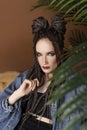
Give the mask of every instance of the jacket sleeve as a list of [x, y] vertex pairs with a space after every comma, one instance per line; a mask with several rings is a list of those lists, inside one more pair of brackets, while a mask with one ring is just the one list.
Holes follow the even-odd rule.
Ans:
[[24, 72], [17, 77], [4, 91], [0, 94], [0, 129], [10, 130], [14, 130], [13, 129], [17, 124], [20, 118], [21, 114], [21, 100], [23, 99], [18, 100], [14, 105], [9, 105], [8, 102], [8, 98], [15, 90], [19, 88], [21, 84], [26, 77], [27, 73], [27, 71]]

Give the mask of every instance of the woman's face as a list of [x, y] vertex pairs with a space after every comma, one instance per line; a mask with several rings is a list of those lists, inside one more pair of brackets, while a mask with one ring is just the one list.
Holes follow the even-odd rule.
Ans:
[[54, 70], [57, 66], [56, 55], [54, 49], [54, 48], [51, 41], [49, 39], [45, 38], [44, 38], [40, 40], [39, 40], [36, 45], [36, 54], [38, 62], [42, 70], [45, 74], [48, 74]]

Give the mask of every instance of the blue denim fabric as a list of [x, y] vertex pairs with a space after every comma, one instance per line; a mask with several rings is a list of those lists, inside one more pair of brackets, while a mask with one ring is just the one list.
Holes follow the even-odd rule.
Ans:
[[[12, 94], [18, 87], [19, 89], [19, 87], [23, 81], [25, 79], [28, 72], [29, 71], [26, 71], [24, 72], [17, 77], [14, 82], [11, 83], [0, 95], [0, 130], [14, 130], [14, 129], [18, 123], [20, 119], [21, 115], [21, 105], [22, 99], [19, 100], [13, 105], [12, 106], [8, 104], [7, 100], [8, 96]], [[51, 130], [63, 130], [63, 128], [75, 115], [79, 113], [79, 110], [78, 112], [73, 114], [71, 117], [69, 117], [63, 122], [58, 125], [56, 124], [57, 118], [60, 118], [58, 117], [54, 118], [53, 116], [55, 112], [60, 105], [60, 103], [61, 102], [57, 101], [51, 106], [51, 113], [53, 124], [53, 129]], [[64, 102], [68, 101], [69, 99], [77, 94], [85, 88], [85, 86], [81, 86], [80, 88], [75, 91], [73, 91], [67, 94], [64, 98]], [[72, 129], [73, 130], [77, 130], [77, 129], [79, 126], [79, 124]]]
[[8, 96], [12, 94], [18, 87], [19, 89], [19, 87], [23, 81], [25, 79], [28, 72], [29, 71], [26, 71], [24, 72], [18, 76], [15, 80], [15, 81], [12, 82], [0, 95], [0, 130], [14, 130], [15, 126], [16, 126], [20, 119], [21, 113], [21, 100], [17, 101], [15, 104], [11, 106], [12, 105], [9, 105], [7, 100]]
[[[74, 113], [66, 119], [61, 123], [57, 125], [57, 119], [61, 117], [52, 118], [53, 120], [53, 130], [63, 130], [63, 129], [69, 122], [70, 121], [77, 115], [82, 111], [87, 109], [87, 107], [86, 105], [83, 109], [83, 107], [79, 110]], [[74, 97], [85, 89], [87, 89], [87, 85], [83, 85], [78, 88], [70, 92], [66, 95], [65, 96], [63, 100], [65, 100], [62, 102], [67, 102], [68, 101], [73, 97]], [[55, 105], [52, 105], [53, 108], [51, 110], [51, 115], [53, 116], [57, 109], [60, 107], [61, 103], [58, 101], [57, 101], [53, 104]], [[69, 130], [76, 130], [80, 127], [81, 123], [82, 122], [79, 123], [71, 129]]]

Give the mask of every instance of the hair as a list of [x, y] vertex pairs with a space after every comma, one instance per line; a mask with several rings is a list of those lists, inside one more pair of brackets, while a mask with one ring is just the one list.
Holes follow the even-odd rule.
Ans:
[[34, 34], [33, 43], [34, 59], [35, 57], [34, 62], [34, 64], [31, 70], [31, 73], [30, 71], [28, 76], [27, 74], [27, 78], [31, 79], [35, 78], [36, 74], [38, 79], [41, 83], [42, 83], [44, 74], [41, 69], [38, 63], [36, 55], [36, 45], [39, 40], [44, 38], [48, 38], [51, 41], [54, 48], [56, 54], [58, 66], [61, 62], [61, 54], [63, 53], [64, 43], [64, 35], [66, 31], [66, 23], [63, 17], [59, 14], [57, 15], [53, 17], [52, 16], [51, 23], [49, 26], [48, 20], [45, 18], [41, 16], [33, 20], [32, 29], [32, 33]]
[[[55, 51], [58, 65], [61, 63], [61, 55], [63, 51], [64, 45], [64, 35], [66, 31], [66, 26], [65, 28], [66, 23], [63, 17], [59, 14], [55, 16], [51, 19], [51, 23], [49, 26], [48, 20], [46, 18], [42, 17], [43, 16], [37, 18], [33, 20], [32, 28], [32, 32], [34, 36], [33, 41], [34, 59], [35, 57], [34, 61], [34, 65], [33, 66], [29, 72], [26, 78], [28, 79], [32, 79], [37, 78], [39, 80], [40, 84], [40, 87], [44, 82], [44, 73], [41, 69], [38, 63], [36, 55], [36, 45], [39, 40], [44, 38], [48, 38], [51, 41]], [[36, 107], [40, 101], [40, 98], [37, 102], [36, 104], [35, 100], [36, 102], [36, 96], [37, 94], [36, 89], [35, 91], [31, 93], [27, 96], [26, 97], [24, 101], [24, 102], [26, 101], [27, 102], [27, 106], [24, 118], [23, 119], [24, 122], [29, 116], [29, 112], [33, 112]], [[45, 92], [46, 97], [45, 101], [47, 102], [47, 99], [50, 92], [51, 94], [52, 89], [48, 89], [46, 93]], [[45, 107], [41, 109], [42, 113], [45, 111]], [[32, 102], [32, 98], [33, 100], [33, 105]]]

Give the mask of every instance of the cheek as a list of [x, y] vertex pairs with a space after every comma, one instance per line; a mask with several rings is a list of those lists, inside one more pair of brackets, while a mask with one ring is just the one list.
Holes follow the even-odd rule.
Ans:
[[57, 61], [55, 60], [53, 64], [56, 68], [57, 66]]
[[57, 62], [55, 57], [51, 62], [50, 62], [52, 66], [54, 66], [55, 69], [57, 66]]

